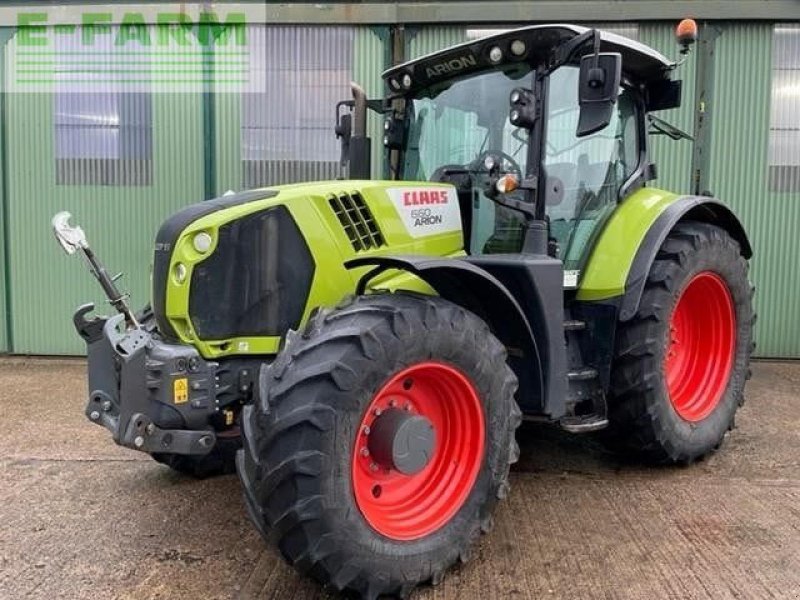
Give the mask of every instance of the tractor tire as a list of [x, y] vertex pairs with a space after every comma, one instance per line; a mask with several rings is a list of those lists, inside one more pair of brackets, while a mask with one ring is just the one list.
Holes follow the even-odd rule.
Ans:
[[648, 462], [689, 464], [716, 450], [734, 424], [735, 413], [744, 401], [744, 385], [749, 376], [749, 360], [753, 349], [752, 330], [755, 319], [752, 302], [753, 289], [748, 280], [748, 262], [741, 254], [739, 245], [726, 231], [713, 225], [689, 221], [677, 225], [663, 243], [651, 267], [638, 310], [632, 319], [620, 325], [616, 338], [609, 403], [609, 427], [602, 436], [611, 446]]
[[475, 314], [440, 298], [402, 292], [359, 296], [332, 310], [319, 311], [300, 333], [291, 331], [281, 352], [273, 363], [262, 368], [257, 402], [243, 410], [244, 446], [236, 461], [250, 515], [263, 536], [295, 568], [330, 589], [372, 599], [382, 595], [406, 597], [420, 582], [438, 583], [451, 564], [468, 559], [473, 542], [491, 527], [494, 504], [508, 493], [508, 468], [520, 455], [514, 434], [522, 418], [514, 397], [518, 381], [506, 362], [506, 349]]
[[152, 458], [157, 462], [163, 464], [180, 473], [199, 479], [203, 479], [215, 476], [233, 474], [236, 470], [235, 464], [237, 451], [242, 447], [241, 435], [236, 434], [226, 435], [218, 435], [216, 444], [209, 454], [198, 456], [183, 455], [164, 453], [153, 453]]

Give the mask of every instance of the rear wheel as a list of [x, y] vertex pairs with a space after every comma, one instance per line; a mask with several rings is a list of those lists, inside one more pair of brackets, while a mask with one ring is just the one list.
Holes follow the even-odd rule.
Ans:
[[478, 317], [440, 298], [400, 293], [360, 297], [339, 309], [318, 313], [301, 334], [290, 334], [281, 355], [261, 373], [258, 403], [244, 409], [243, 422], [245, 443], [237, 463], [250, 515], [262, 533], [292, 565], [330, 588], [374, 599], [382, 594], [407, 595], [418, 583], [440, 580], [445, 570], [458, 560], [466, 560], [475, 539], [490, 527], [494, 503], [508, 492], [508, 466], [519, 457], [514, 432], [522, 419], [514, 398], [517, 380], [507, 365], [505, 349]]
[[715, 450], [733, 425], [735, 412], [744, 400], [743, 389], [749, 374], [749, 360], [752, 349], [752, 288], [748, 281], [748, 266], [737, 244], [724, 230], [710, 224], [687, 222], [678, 225], [664, 242], [651, 268], [638, 311], [634, 318], [620, 326], [617, 338], [609, 406], [610, 426], [603, 436], [614, 445], [657, 462], [691, 462]]

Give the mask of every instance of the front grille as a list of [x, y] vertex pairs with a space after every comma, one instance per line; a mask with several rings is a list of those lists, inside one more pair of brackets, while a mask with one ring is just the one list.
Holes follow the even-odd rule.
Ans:
[[357, 251], [362, 251], [380, 247], [385, 245], [385, 241], [376, 222], [374, 217], [360, 194], [356, 192], [351, 194], [345, 193], [333, 195], [329, 198], [330, 205], [337, 217], [353, 247]]
[[193, 268], [189, 298], [189, 313], [197, 338], [203, 340], [224, 340], [236, 337], [265, 336], [282, 336], [290, 329], [296, 329], [299, 325], [310, 293], [315, 267], [312, 255], [300, 230], [284, 206], [277, 206], [249, 214], [224, 224], [218, 229], [218, 239], [213, 253]]

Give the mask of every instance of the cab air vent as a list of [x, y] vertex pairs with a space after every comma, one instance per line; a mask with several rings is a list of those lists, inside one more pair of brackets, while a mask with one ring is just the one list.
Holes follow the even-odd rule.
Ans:
[[363, 251], [381, 247], [386, 243], [371, 212], [360, 194], [356, 192], [351, 194], [345, 193], [330, 196], [329, 200], [331, 207], [336, 215], [355, 251]]

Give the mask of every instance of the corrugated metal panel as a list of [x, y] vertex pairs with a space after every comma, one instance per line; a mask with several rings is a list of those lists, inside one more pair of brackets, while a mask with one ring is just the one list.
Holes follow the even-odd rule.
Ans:
[[[7, 332], [9, 316], [6, 309], [6, 297], [8, 290], [8, 274], [6, 268], [7, 264], [5, 253], [5, 225], [4, 218], [7, 200], [2, 183], [5, 177], [3, 147], [0, 143], [0, 353], [9, 352], [9, 342]], [[7, 41], [13, 36], [13, 28], [0, 28], [0, 93], [5, 91], [4, 81], [5, 73], [5, 49]], [[5, 133], [5, 122], [4, 113], [0, 110], [0, 140], [4, 139]]]
[[[691, 170], [692, 142], [688, 140], [673, 140], [663, 135], [652, 135], [649, 137], [651, 158], [656, 164], [658, 177], [653, 186], [677, 192], [688, 193], [691, 189]], [[695, 53], [693, 52], [685, 63], [676, 71], [675, 76], [683, 81], [682, 104], [679, 108], [655, 113], [659, 117], [693, 136], [693, 129], [695, 74]], [[674, 25], [670, 23], [662, 24], [641, 24], [640, 29], [640, 41], [654, 48], [668, 57], [678, 57], [679, 51], [674, 35]]]
[[468, 40], [467, 33], [467, 28], [462, 26], [442, 26], [438, 27], [425, 27], [415, 30], [410, 30], [407, 38], [406, 59], [411, 60], [425, 55]]
[[[81, 185], [56, 185], [54, 138], [54, 97], [52, 93], [13, 93], [7, 95], [7, 147], [12, 149], [7, 156], [10, 230], [10, 262], [11, 301], [14, 353], [77, 354], [85, 350], [71, 324], [71, 316], [75, 306], [93, 299], [102, 313], [112, 312], [97, 290], [98, 286], [79, 259], [65, 256], [56, 245], [50, 230], [50, 219], [57, 211], [68, 210], [85, 230], [93, 247], [111, 270], [126, 272], [120, 286], [131, 292], [133, 304], [138, 308], [150, 300], [149, 269], [154, 235], [161, 222], [179, 207], [203, 198], [203, 156], [202, 109], [200, 94], [155, 93], [152, 97], [152, 184], [147, 186]], [[13, 39], [8, 46], [10, 56], [16, 45]]]
[[800, 217], [800, 193], [769, 193], [768, 188], [768, 135], [770, 123], [770, 93], [772, 82], [772, 28], [769, 24], [725, 25], [717, 44], [717, 59], [715, 83], [716, 113], [713, 131], [711, 178], [712, 191], [732, 206], [743, 221], [753, 244], [755, 254], [752, 264], [752, 277], [757, 288], [756, 303], [759, 318], [756, 330], [758, 344], [757, 355], [776, 357], [800, 357], [800, 273], [795, 262], [800, 255], [800, 239], [797, 234]]
[[[361, 27], [356, 29], [355, 33], [353, 55], [353, 80], [361, 85], [370, 99], [379, 99], [383, 97], [384, 93], [383, 81], [380, 75], [389, 66], [388, 27]], [[384, 174], [383, 120], [382, 116], [369, 110], [367, 123], [368, 133], [372, 140], [371, 152], [372, 178], [382, 178]]]
[[[343, 175], [339, 166], [340, 146], [334, 135], [334, 110], [336, 102], [351, 97], [349, 86], [351, 80], [359, 81], [372, 97], [380, 97], [380, 73], [385, 66], [385, 43], [368, 27], [277, 27], [254, 25], [247, 28], [250, 83], [241, 89], [217, 84], [214, 98], [216, 173], [217, 191], [304, 181], [332, 179]], [[370, 130], [375, 139], [373, 153], [380, 166], [380, 119], [373, 115], [369, 117]]]
[[232, 90], [230, 85], [222, 84], [216, 84], [214, 88], [212, 101], [213, 105], [214, 131], [214, 153], [216, 194], [220, 195], [229, 190], [238, 191], [243, 189], [242, 179], [241, 152], [241, 96], [237, 88]]
[[[241, 187], [255, 187], [314, 180], [333, 179], [342, 175], [339, 146], [334, 134], [333, 109], [337, 101], [350, 97], [349, 83], [352, 78], [354, 28], [347, 27], [277, 27], [255, 25], [247, 27], [249, 70], [249, 83], [244, 85], [237, 104], [233, 94], [218, 94], [221, 117], [216, 132], [223, 136], [217, 143], [217, 152], [226, 154], [221, 163], [219, 183], [229, 188], [236, 183], [234, 157], [240, 156]], [[232, 145], [238, 129], [240, 142], [237, 153]]]

